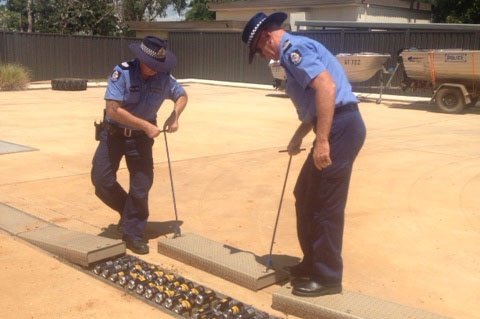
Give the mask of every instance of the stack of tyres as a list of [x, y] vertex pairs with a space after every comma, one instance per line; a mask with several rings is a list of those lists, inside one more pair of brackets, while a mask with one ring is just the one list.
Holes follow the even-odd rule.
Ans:
[[99, 262], [91, 268], [93, 273], [98, 277], [112, 284], [177, 317], [196, 319], [272, 319], [276, 318], [223, 294], [218, 293], [211, 289], [195, 283], [183, 277], [146, 262], [134, 256], [125, 255], [114, 259]]

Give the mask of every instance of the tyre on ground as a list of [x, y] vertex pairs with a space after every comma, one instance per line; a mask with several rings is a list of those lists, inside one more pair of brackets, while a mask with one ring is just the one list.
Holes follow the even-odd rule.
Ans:
[[56, 78], [58, 79], [53, 79], [51, 80], [51, 84], [52, 90], [74, 91], [86, 90], [87, 88], [87, 84], [88, 80], [86, 79], [70, 78]]

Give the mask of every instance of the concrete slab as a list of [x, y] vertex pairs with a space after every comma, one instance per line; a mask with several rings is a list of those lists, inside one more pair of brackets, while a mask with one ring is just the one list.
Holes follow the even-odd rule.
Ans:
[[0, 228], [12, 235], [17, 235], [24, 232], [40, 228], [51, 226], [51, 224], [32, 215], [30, 215], [6, 204], [0, 202]]
[[[238, 249], [192, 233], [188, 233], [176, 238], [163, 238], [158, 241], [158, 252], [191, 265], [245, 287], [254, 290], [258, 290], [279, 282], [288, 278], [286, 273], [273, 269], [267, 269], [267, 258], [257, 256], [250, 252], [243, 251]], [[285, 260], [281, 260], [280, 256], [273, 256], [272, 261], [274, 265], [285, 265]]]
[[101, 260], [125, 254], [126, 250], [125, 243], [120, 240], [116, 240], [69, 230], [55, 226], [50, 226], [19, 234], [19, 237], [72, 263], [83, 266], [87, 266]]
[[391, 302], [350, 291], [343, 290], [342, 294], [324, 296], [311, 298], [303, 298], [295, 296], [291, 292], [292, 286], [286, 285], [273, 293], [272, 300], [272, 308], [283, 312], [292, 315], [307, 319], [358, 319], [362, 318], [367, 319], [404, 319], [408, 318], [415, 319], [447, 319], [447, 317], [442, 316], [415, 308]]
[[30, 147], [13, 143], [8, 142], [4, 141], [0, 141], [0, 154], [4, 154], [20, 152], [34, 151], [38, 149]]
[[120, 255], [125, 254], [126, 250], [125, 243], [120, 240], [116, 240], [92, 235], [66, 229], [44, 221], [0, 202], [0, 228], [6, 231], [72, 263], [83, 266], [88, 266], [91, 264], [107, 258], [111, 258]]

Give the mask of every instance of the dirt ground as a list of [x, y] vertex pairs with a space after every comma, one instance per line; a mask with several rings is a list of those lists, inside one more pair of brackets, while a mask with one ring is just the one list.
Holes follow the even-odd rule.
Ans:
[[[428, 103], [386, 99], [377, 106], [375, 98], [359, 103], [368, 129], [366, 143], [355, 164], [347, 208], [344, 244], [344, 289], [455, 318], [470, 319], [479, 318], [480, 290], [480, 163], [480, 110], [475, 107], [460, 115], [437, 113]], [[277, 152], [286, 146], [298, 123], [294, 108], [284, 94], [265, 88], [258, 89], [191, 83], [185, 83], [190, 101], [181, 119], [179, 132], [168, 136], [178, 211], [182, 233], [191, 232], [261, 256], [268, 254], [288, 159], [287, 155]], [[49, 89], [0, 93], [0, 140], [31, 147], [38, 150], [0, 155], [0, 202], [66, 228], [97, 235], [106, 235], [117, 221], [117, 216], [95, 197], [90, 180], [91, 160], [95, 147], [93, 122], [102, 116], [104, 87], [90, 87], [84, 92], [53, 91]], [[62, 262], [40, 249], [0, 230], [0, 318], [169, 318], [167, 314]], [[141, 259], [175, 271], [190, 279], [282, 318], [288, 316], [271, 309], [272, 295], [280, 286], [274, 285], [255, 292], [157, 253], [157, 239], [164, 235], [162, 224], [175, 219], [164, 141], [159, 137], [154, 145], [155, 181], [150, 196], [151, 214], [146, 233], [152, 251]], [[293, 158], [277, 232], [273, 253], [301, 257], [295, 229], [293, 186], [306, 152]], [[159, 115], [160, 123], [171, 112], [172, 104], [166, 103]], [[118, 175], [123, 184], [127, 181], [127, 172], [123, 164]], [[303, 145], [309, 148], [313, 135]]]

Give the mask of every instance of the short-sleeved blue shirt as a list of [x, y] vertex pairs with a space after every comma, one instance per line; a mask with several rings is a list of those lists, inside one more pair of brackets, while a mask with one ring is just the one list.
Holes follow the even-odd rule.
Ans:
[[[174, 77], [167, 73], [159, 72], [145, 80], [141, 77], [140, 64], [139, 59], [135, 59], [116, 66], [113, 71], [109, 79], [105, 95], [105, 100], [113, 100], [121, 102], [124, 109], [138, 117], [152, 122], [156, 120], [158, 110], [166, 98], [175, 101], [181, 96], [185, 94], [185, 90], [177, 81]], [[112, 119], [107, 117], [108, 122], [116, 122]], [[126, 127], [118, 123], [121, 126]]]
[[321, 73], [326, 70], [330, 73], [336, 84], [336, 97], [335, 106], [337, 107], [351, 103], [358, 103], [358, 100], [352, 91], [352, 88], [342, 66], [335, 56], [317, 41], [304, 36], [293, 35], [286, 32], [281, 41], [280, 52], [280, 63], [284, 67], [286, 74], [286, 92], [292, 100], [296, 108], [299, 119], [303, 122], [310, 122], [316, 117], [315, 92], [309, 85], [312, 80]]

